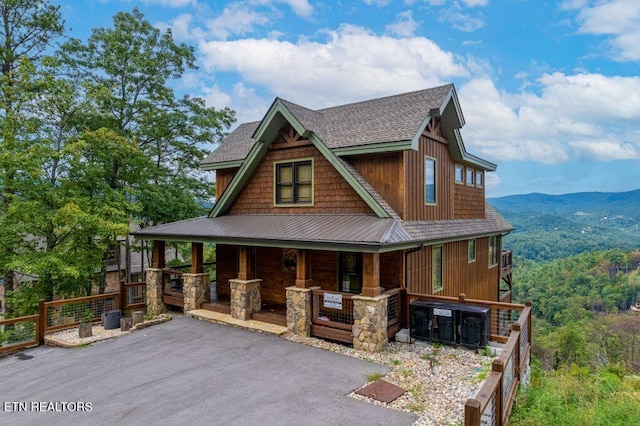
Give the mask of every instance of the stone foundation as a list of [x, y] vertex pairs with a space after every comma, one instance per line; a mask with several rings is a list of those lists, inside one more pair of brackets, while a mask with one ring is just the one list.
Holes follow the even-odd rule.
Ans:
[[200, 273], [196, 274], [188, 273], [182, 274], [183, 282], [184, 302], [184, 306], [183, 308], [185, 313], [192, 310], [199, 309], [203, 302], [210, 302], [210, 277], [209, 273]]
[[374, 297], [352, 296], [354, 307], [353, 343], [354, 349], [364, 350], [370, 352], [378, 352], [384, 350], [388, 344], [387, 326], [388, 322], [387, 310], [388, 298], [388, 294]]
[[288, 330], [297, 335], [308, 337], [310, 336], [312, 312], [311, 311], [311, 290], [320, 288], [321, 287], [303, 288], [293, 286], [286, 288], [287, 309], [286, 313]]
[[164, 279], [163, 276], [162, 269], [150, 268], [146, 272], [146, 288], [147, 310], [147, 314], [151, 316], [155, 316], [160, 314], [166, 312], [166, 307], [162, 301]]
[[245, 280], [233, 279], [229, 281], [230, 285], [230, 306], [231, 316], [236, 319], [243, 320], [250, 320], [252, 313], [257, 312], [261, 310], [261, 298], [260, 287], [261, 279]]

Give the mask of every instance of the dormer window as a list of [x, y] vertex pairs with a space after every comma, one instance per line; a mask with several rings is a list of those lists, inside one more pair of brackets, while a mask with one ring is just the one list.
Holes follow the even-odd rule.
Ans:
[[305, 160], [281, 162], [275, 164], [275, 206], [312, 205], [313, 201], [313, 159], [305, 159]]

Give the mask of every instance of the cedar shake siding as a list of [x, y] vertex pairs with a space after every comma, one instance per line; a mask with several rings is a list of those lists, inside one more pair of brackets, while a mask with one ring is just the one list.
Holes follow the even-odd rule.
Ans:
[[[248, 182], [234, 202], [229, 212], [230, 215], [241, 214], [372, 214], [371, 210], [350, 185], [313, 145], [308, 145], [285, 149], [269, 149]], [[313, 158], [313, 176], [314, 198], [313, 206], [303, 205], [299, 207], [274, 207], [274, 162]]]

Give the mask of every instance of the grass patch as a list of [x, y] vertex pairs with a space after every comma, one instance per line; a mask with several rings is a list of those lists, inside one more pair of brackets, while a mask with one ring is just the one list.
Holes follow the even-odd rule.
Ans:
[[401, 360], [393, 359], [389, 361], [392, 366], [398, 366], [402, 364]]
[[419, 413], [424, 412], [426, 409], [427, 408], [423, 405], [419, 404], [408, 405], [407, 409], [412, 412]]
[[374, 382], [381, 379], [384, 375], [376, 372], [377, 373], [372, 373], [366, 376], [367, 383], [368, 382]]

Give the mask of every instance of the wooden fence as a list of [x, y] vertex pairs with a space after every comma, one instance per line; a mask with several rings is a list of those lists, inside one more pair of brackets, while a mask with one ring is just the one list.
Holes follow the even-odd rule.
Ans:
[[108, 293], [91, 296], [60, 300], [48, 302], [40, 300], [38, 306], [38, 313], [34, 315], [0, 320], [0, 354], [28, 347], [37, 346], [44, 343], [45, 334], [64, 329], [76, 327], [82, 321], [89, 319], [93, 322], [100, 322], [103, 313], [116, 309], [127, 310], [144, 308], [146, 304], [146, 283], [142, 282], [134, 283], [121, 283], [119, 292]]

